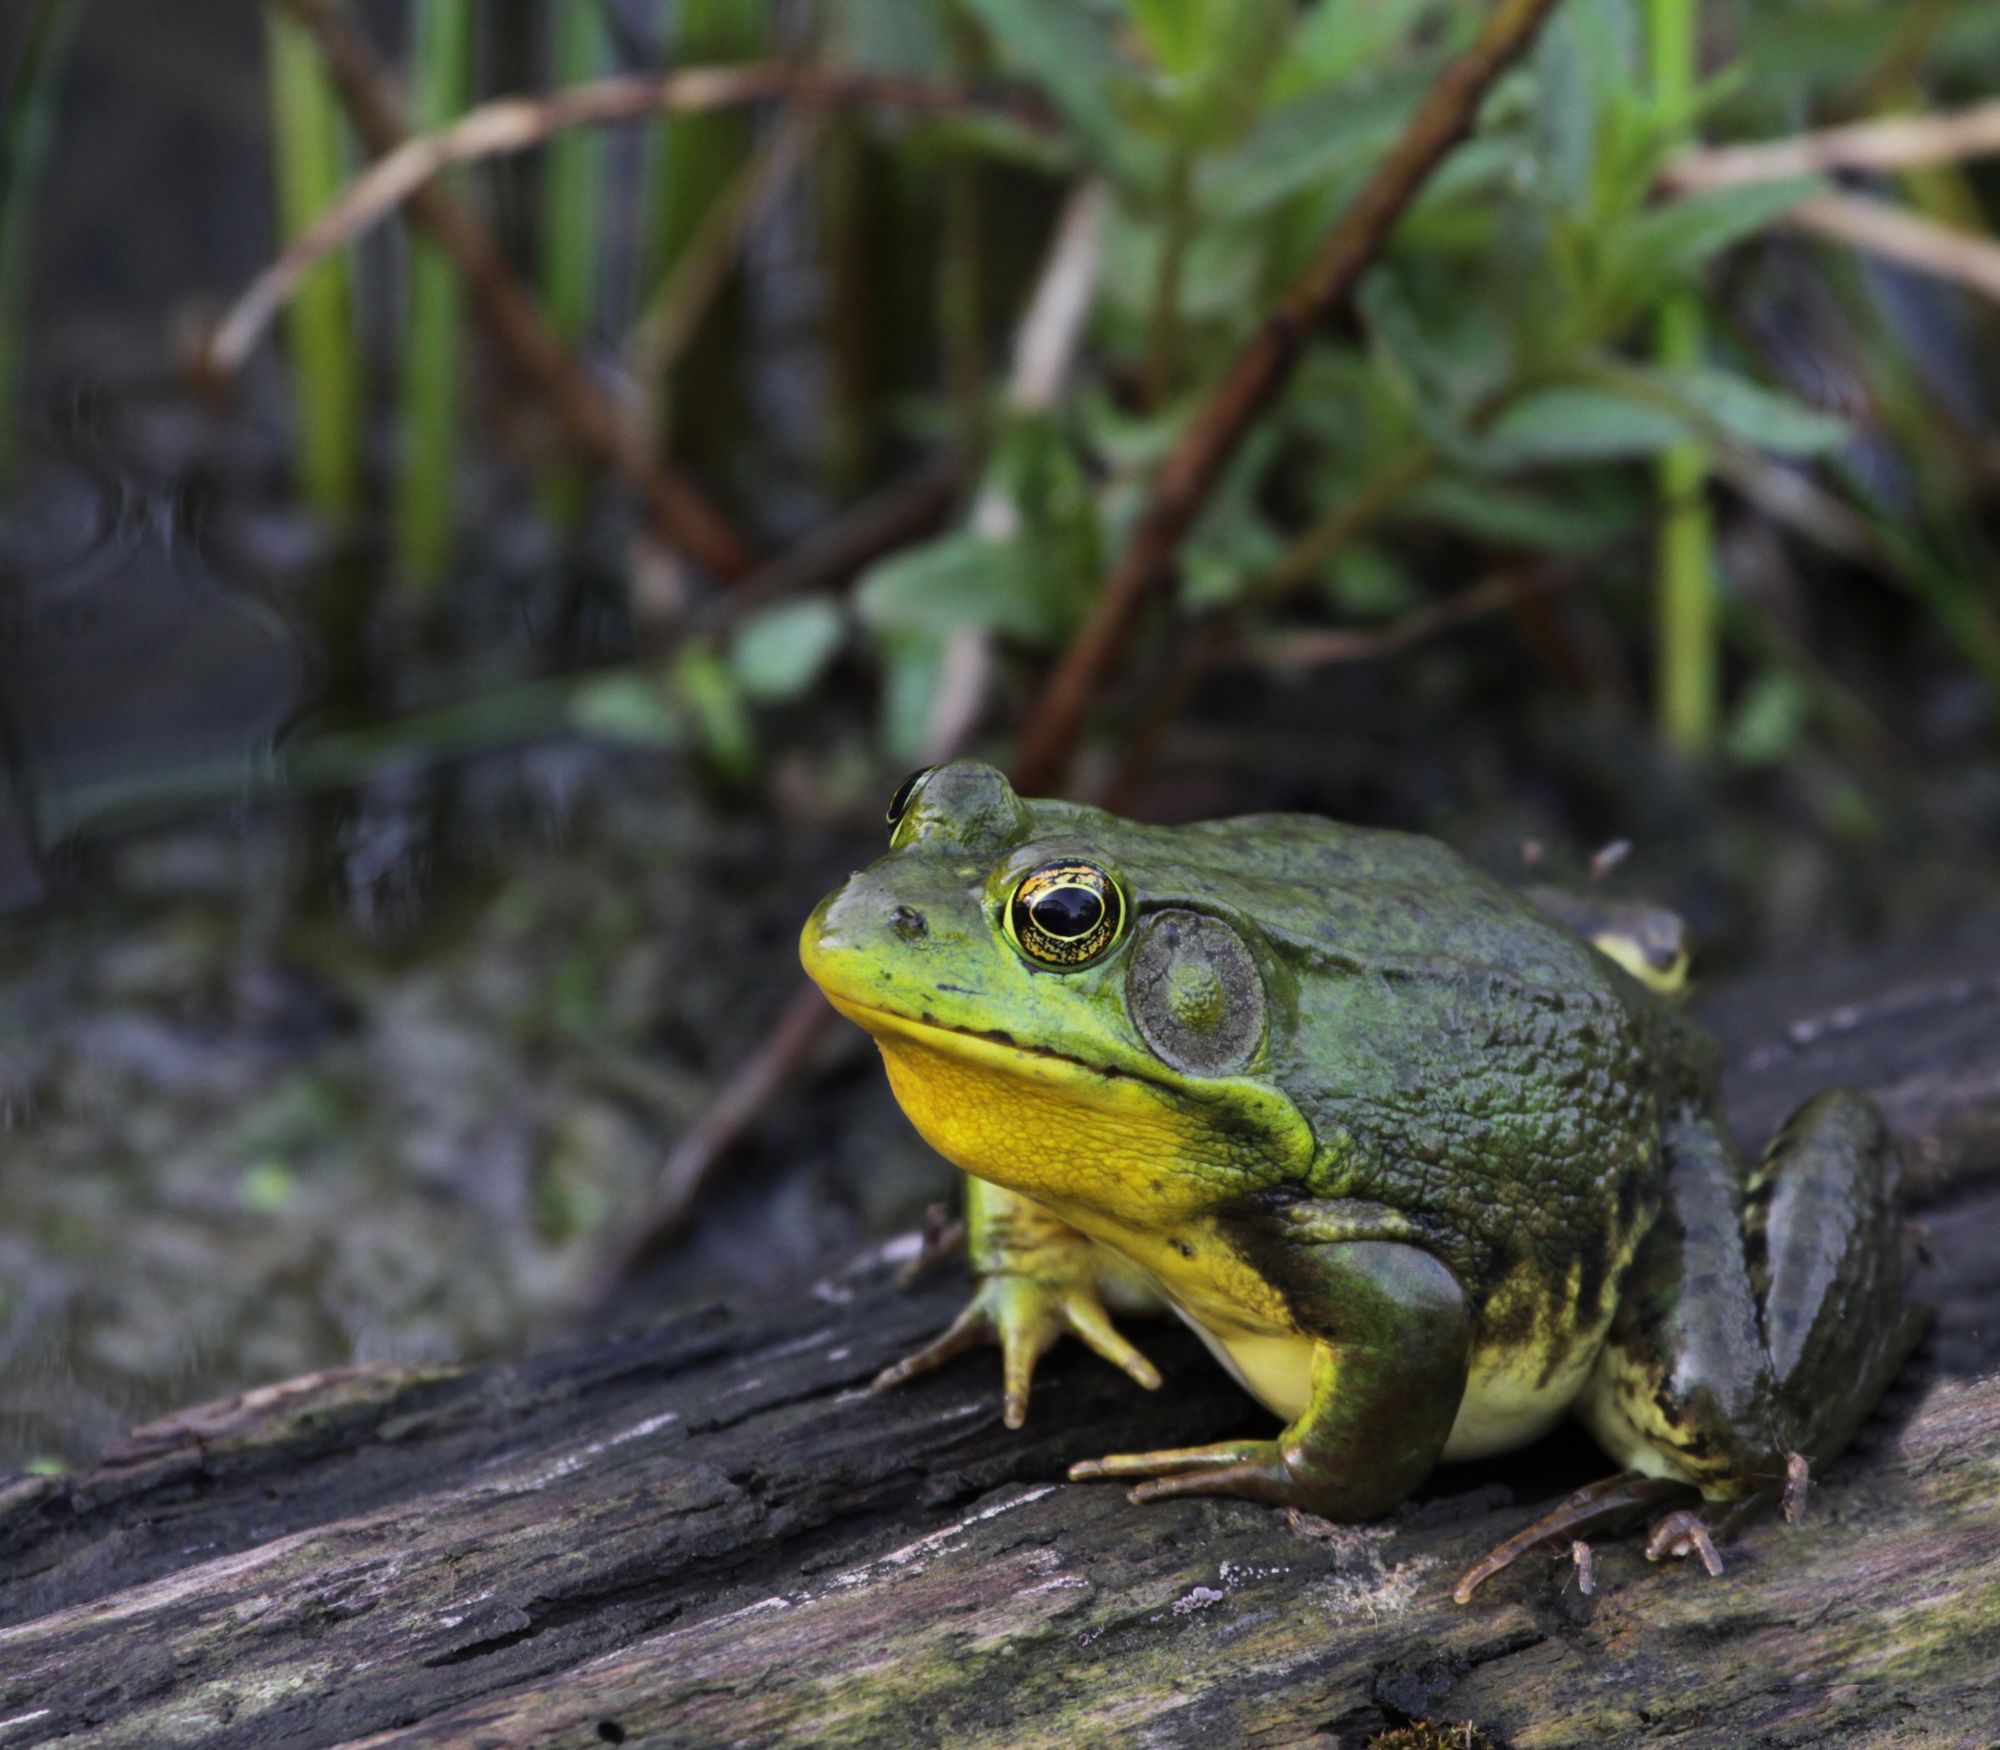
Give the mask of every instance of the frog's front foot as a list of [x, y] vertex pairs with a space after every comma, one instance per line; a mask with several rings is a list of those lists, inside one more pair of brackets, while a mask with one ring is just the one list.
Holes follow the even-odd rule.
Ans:
[[1159, 1388], [1162, 1378], [1151, 1362], [1117, 1331], [1099, 1298], [1094, 1282], [1084, 1277], [1050, 1277], [1001, 1272], [982, 1277], [970, 1302], [935, 1341], [886, 1369], [873, 1380], [872, 1390], [883, 1391], [983, 1344], [998, 1344], [1003, 1355], [1004, 1419], [1008, 1428], [1020, 1428], [1025, 1422], [1033, 1372], [1038, 1361], [1064, 1333], [1073, 1334], [1148, 1390]]
[[1252, 1439], [1133, 1454], [1117, 1454], [1073, 1464], [1067, 1473], [1071, 1481], [1142, 1478], [1127, 1494], [1135, 1504], [1197, 1494], [1230, 1494], [1275, 1505], [1302, 1505], [1309, 1490], [1292, 1467], [1280, 1441]]

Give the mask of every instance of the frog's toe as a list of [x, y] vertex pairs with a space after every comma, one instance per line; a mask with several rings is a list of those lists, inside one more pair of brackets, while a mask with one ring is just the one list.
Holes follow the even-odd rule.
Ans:
[[1068, 1475], [1074, 1481], [1120, 1478], [1142, 1478], [1128, 1493], [1132, 1502], [1141, 1503], [1197, 1494], [1229, 1494], [1274, 1504], [1287, 1504], [1297, 1493], [1297, 1484], [1276, 1441], [1248, 1440], [1133, 1454], [1116, 1454], [1071, 1465]]
[[1020, 1428], [1026, 1420], [1033, 1375], [1039, 1360], [1067, 1330], [1148, 1389], [1158, 1388], [1162, 1379], [1151, 1363], [1116, 1331], [1092, 1287], [1034, 1276], [998, 1273], [982, 1278], [971, 1300], [940, 1338], [881, 1372], [871, 1388], [881, 1392], [979, 1346], [998, 1343], [1003, 1355], [1003, 1418], [1009, 1428]]
[[[1675, 1494], [1687, 1492], [1686, 1486], [1626, 1471], [1579, 1488], [1534, 1523], [1500, 1543], [1462, 1577], [1453, 1594], [1457, 1603], [1469, 1603], [1477, 1589], [1528, 1551], [1539, 1547], [1570, 1545], [1593, 1534], [1636, 1523], [1650, 1507]], [[1680, 1515], [1669, 1514], [1662, 1525]]]
[[1704, 1515], [1696, 1509], [1681, 1509], [1664, 1516], [1652, 1526], [1645, 1548], [1646, 1559], [1656, 1562], [1666, 1555], [1682, 1560], [1691, 1555], [1698, 1557], [1710, 1577], [1720, 1577], [1725, 1569], [1716, 1545], [1714, 1532]]
[[1095, 1294], [1073, 1293], [1065, 1300], [1065, 1317], [1068, 1328], [1099, 1356], [1117, 1366], [1145, 1389], [1156, 1390], [1162, 1385], [1162, 1377], [1153, 1363], [1118, 1331]]
[[992, 1333], [984, 1305], [976, 1298], [961, 1311], [943, 1333], [923, 1348], [897, 1361], [877, 1374], [871, 1383], [871, 1391], [884, 1392], [917, 1375], [931, 1370], [991, 1340]]

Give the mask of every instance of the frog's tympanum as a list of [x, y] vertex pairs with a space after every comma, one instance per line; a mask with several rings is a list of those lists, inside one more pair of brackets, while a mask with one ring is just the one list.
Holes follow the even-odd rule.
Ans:
[[990, 1339], [1003, 1350], [1005, 1420], [1022, 1423], [1035, 1361], [1067, 1330], [1150, 1389], [1160, 1377], [1106, 1313], [1169, 1307], [1286, 1426], [1274, 1438], [1111, 1456], [1073, 1466], [1073, 1478], [1133, 1478], [1135, 1501], [1224, 1492], [1351, 1522], [1385, 1514], [1437, 1464], [1518, 1447], [1573, 1410], [1622, 1469], [1492, 1553], [1461, 1585], [1460, 1597], [1526, 1547], [1658, 1513], [1648, 1554], [1698, 1554], [1716, 1572], [1715, 1539], [1755, 1509], [1780, 1500], [1795, 1515], [1809, 1474], [1845, 1447], [1920, 1334], [1922, 1317], [1904, 1305], [1895, 1153], [1874, 1104], [1856, 1092], [1825, 1092], [1799, 1108], [1754, 1169], [1739, 1161], [1718, 1105], [1716, 1048], [1677, 1008], [1542, 909], [1428, 839], [1287, 814], [1154, 828], [1075, 804], [1021, 799], [992, 767], [964, 760], [916, 774], [891, 804], [891, 851], [820, 903], [803, 929], [803, 962], [836, 1007], [876, 1037], [898, 1100], [928, 1142], [968, 1173], [973, 1302], [940, 1339], [882, 1376], [888, 1385]]

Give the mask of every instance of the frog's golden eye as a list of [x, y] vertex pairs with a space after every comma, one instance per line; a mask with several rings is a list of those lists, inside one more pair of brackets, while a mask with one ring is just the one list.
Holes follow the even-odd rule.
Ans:
[[1064, 860], [1041, 865], [1022, 878], [1006, 907], [1005, 926], [1008, 937], [1031, 960], [1068, 970], [1095, 960], [1119, 938], [1127, 911], [1121, 889], [1104, 871], [1084, 861]]
[[925, 766], [912, 772], [901, 781], [893, 795], [886, 812], [885, 820], [893, 839], [896, 830], [902, 821], [923, 782], [936, 768], [932, 766]]

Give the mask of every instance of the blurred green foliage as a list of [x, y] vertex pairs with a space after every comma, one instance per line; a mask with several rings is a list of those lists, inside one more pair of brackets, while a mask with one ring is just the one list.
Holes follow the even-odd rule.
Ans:
[[17, 63], [0, 85], [5, 100], [0, 102], [0, 493], [4, 493], [13, 470], [17, 426], [16, 387], [20, 371], [38, 199], [67, 57], [85, 9], [84, 0], [35, 0]]
[[[1574, 0], [1502, 82], [1364, 282], [1353, 324], [1322, 336], [1241, 453], [1182, 551], [1174, 619], [1197, 632], [1228, 614], [1261, 628], [1406, 615], [1449, 594], [1436, 580], [1558, 564], [1624, 583], [1614, 614], [1636, 672], [1652, 668], [1661, 730], [1688, 747], [1763, 766], [1820, 732], [1827, 693], [1799, 641], [1760, 635], [1719, 529], [1792, 490], [1830, 507], [1967, 665], [2000, 690], [2000, 621], [1985, 480], [1961, 419], [1936, 418], [1929, 306], [1885, 291], [1878, 270], [1827, 244], [1769, 241], [1792, 208], [1828, 185], [1809, 177], [1671, 196], [1662, 172], [1689, 145], [1755, 140], [1989, 93], [2000, 79], [2000, 11], [1984, 0], [1891, 7], [1849, 0]], [[905, 763], [932, 751], [955, 658], [971, 640], [990, 656], [973, 716], [994, 723], [1085, 618], [1167, 451], [1488, 9], [1467, 0], [857, 0], [811, 12], [737, 0], [618, 6], [551, 0], [537, 50], [550, 85], [605, 68], [778, 59], [1026, 92], [1050, 111], [1052, 128], [983, 102], [920, 119], [888, 109], [833, 118], [783, 222], [818, 234], [827, 282], [816, 429], [791, 446], [817, 458], [828, 503], [891, 475], [890, 457], [949, 440], [971, 448], [965, 509], [950, 528], [882, 556], [850, 591], [771, 601], [717, 637], [691, 630], [639, 672], [597, 676], [575, 693], [572, 720], [603, 734], [694, 744], [733, 781], [759, 770], [761, 717], [866, 674], [877, 684], [879, 753]], [[715, 214], [746, 198], [778, 121], [765, 110], [664, 117], [634, 178], [608, 182], [601, 140], [562, 136], [543, 159], [536, 264], [547, 313], [567, 336], [643, 334], [686, 289], [688, 259], [726, 239]], [[635, 344], [625, 394], [653, 435], [758, 518], [760, 354], [736, 301], [741, 262], [684, 355], [661, 362]], [[1108, 191], [1082, 344], [1055, 402], [1021, 406], [1008, 387], [1009, 346], [1064, 198], [1086, 182]], [[311, 497], [335, 504], [352, 443], [332, 376], [332, 276], [295, 314]], [[272, 72], [301, 137], [280, 152], [289, 223], [328, 193], [326, 129], [278, 31]], [[1991, 191], [1954, 166], [1879, 192], [1991, 230]], [[435, 121], [441, 75], [421, 37], [411, 66]], [[1815, 563], [1852, 563], [1813, 551], [1824, 516], [1785, 529]], [[1809, 331], [1789, 332], [1801, 277], [1816, 300]], [[1988, 353], [1977, 394], [2000, 394]]]

